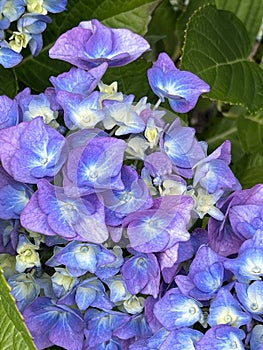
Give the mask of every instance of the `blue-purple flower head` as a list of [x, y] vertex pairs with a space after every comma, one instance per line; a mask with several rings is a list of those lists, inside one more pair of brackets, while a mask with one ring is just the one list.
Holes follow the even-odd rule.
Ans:
[[0, 45], [0, 64], [5, 68], [11, 68], [17, 65], [22, 61], [23, 57], [20, 53], [13, 51], [7, 43], [3, 45], [3, 42], [1, 42]]
[[175, 67], [174, 63], [166, 53], [161, 53], [158, 57], [157, 61], [154, 63], [153, 67], [148, 70], [148, 79], [153, 92], [159, 97], [162, 102], [167, 98], [173, 110], [180, 113], [185, 113], [194, 108], [200, 95], [203, 93], [208, 93], [210, 90], [210, 86], [193, 73], [186, 71], [181, 71]]
[[64, 137], [52, 128], [46, 125], [41, 117], [38, 117], [29, 122], [23, 122], [15, 126], [5, 129], [0, 130], [0, 156], [3, 167], [15, 180], [22, 182], [34, 184], [41, 178], [52, 179], [58, 171], [59, 171], [65, 160], [63, 151], [66, 144]]
[[27, 11], [33, 13], [38, 13], [44, 15], [45, 15], [49, 12], [54, 13], [59, 13], [65, 10], [67, 4], [67, 0], [55, 0], [57, 1], [51, 0], [44, 0], [40, 1], [32, 0], [28, 0], [26, 1], [27, 5]]
[[19, 123], [18, 122], [19, 117], [18, 110], [18, 106], [16, 101], [11, 99], [7, 96], [6, 95], [2, 95], [1, 97], [0, 95], [0, 129], [3, 129], [9, 127], [14, 126]]
[[51, 18], [48, 16], [35, 13], [26, 13], [19, 19], [17, 25], [19, 32], [24, 34], [29, 37], [28, 38], [28, 42], [30, 49], [31, 52], [33, 56], [37, 56], [40, 52], [42, 48], [43, 44], [42, 33], [46, 28], [48, 23], [51, 23]]
[[63, 189], [52, 185], [47, 180], [40, 180], [38, 183], [38, 191], [35, 192], [30, 201], [23, 211], [21, 217], [21, 221], [24, 227], [32, 231], [48, 235], [59, 235], [68, 240], [77, 240], [86, 241], [94, 243], [101, 243], [107, 240], [108, 236], [108, 232], [104, 220], [104, 209], [101, 203], [95, 196], [91, 196], [83, 198], [71, 198], [65, 195]]
[[225, 215], [223, 222], [210, 218], [208, 225], [208, 230], [209, 244], [214, 250], [222, 255], [226, 256], [237, 253], [240, 247], [244, 241], [253, 237], [258, 230], [263, 231], [263, 184], [258, 184], [251, 188], [244, 190], [236, 191], [224, 200], [223, 200], [218, 203], [218, 207]]
[[188, 196], [162, 196], [164, 197], [154, 199], [152, 208], [140, 210], [130, 214], [124, 219], [123, 226], [127, 228], [127, 234], [129, 238], [131, 247], [139, 252], [148, 253], [164, 251], [166, 249], [171, 247], [180, 241], [187, 241], [190, 236], [187, 230], [187, 226], [190, 219], [190, 213], [193, 206], [192, 198]]
[[210, 349], [217, 350], [246, 350], [243, 344], [242, 339], [244, 339], [245, 335], [244, 331], [227, 325], [218, 325], [213, 327], [208, 330], [197, 344], [195, 350], [212, 350]]
[[19, 219], [21, 213], [24, 208], [28, 202], [30, 198], [33, 191], [30, 187], [14, 180], [13, 178], [6, 173], [2, 167], [0, 167], [0, 218], [5, 220], [14, 219]]
[[214, 252], [210, 247], [204, 245], [199, 248], [195, 257], [190, 267], [188, 276], [182, 275], [178, 275], [174, 278], [181, 292], [200, 301], [205, 300], [211, 300], [216, 294], [222, 286], [224, 279], [224, 269], [223, 262], [225, 259]]
[[86, 95], [90, 93], [95, 89], [105, 72], [108, 66], [106, 62], [96, 67], [87, 71], [79, 68], [73, 67], [67, 72], [61, 74], [56, 77], [52, 76], [51, 75], [50, 80], [54, 87], [56, 92], [61, 91], [65, 91], [77, 94]]
[[80, 68], [89, 69], [94, 67], [106, 61], [111, 66], [123, 66], [135, 60], [150, 48], [148, 42], [139, 35], [134, 33], [127, 29], [112, 29], [105, 26], [94, 18], [92, 21], [84, 21], [74, 28], [61, 35], [49, 52], [51, 58], [64, 60], [73, 64]]
[[181, 293], [178, 288], [172, 288], [160, 299], [157, 302], [154, 307], [154, 313], [159, 322], [168, 330], [175, 330], [182, 327], [188, 327], [193, 325], [197, 322], [203, 322], [203, 315], [200, 306], [202, 305], [194, 299], [186, 296]]
[[61, 346], [65, 349], [72, 350], [72, 349], [79, 350], [83, 349], [84, 331], [85, 323], [79, 311], [70, 309], [70, 308], [62, 304], [58, 305], [52, 300], [46, 297], [40, 297], [34, 301], [31, 305], [26, 308], [23, 314], [26, 324], [34, 338], [35, 344], [39, 350], [48, 348], [53, 345]]
[[125, 188], [121, 179], [121, 170], [123, 162], [124, 152], [126, 148], [126, 144], [123, 140], [111, 137], [98, 137], [91, 138], [83, 147], [77, 147], [70, 151], [67, 162], [64, 168], [64, 182], [65, 192], [69, 195], [79, 196], [81, 194], [87, 194], [105, 191], [109, 189], [114, 190], [121, 190]]

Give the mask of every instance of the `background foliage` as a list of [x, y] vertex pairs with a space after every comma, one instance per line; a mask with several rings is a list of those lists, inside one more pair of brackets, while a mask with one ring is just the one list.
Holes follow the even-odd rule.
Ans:
[[[208, 141], [210, 152], [228, 138], [232, 143], [232, 168], [245, 189], [263, 180], [263, 87], [262, 38], [258, 37], [263, 15], [263, 0], [190, 0], [187, 6], [183, 0], [132, 0], [128, 1], [118, 0], [69, 0], [67, 12], [51, 16], [53, 20], [43, 35], [45, 45], [40, 55], [35, 59], [28, 53], [21, 64], [12, 70], [0, 68], [0, 93], [13, 97], [27, 85], [37, 94], [50, 85], [49, 78], [71, 68], [69, 64], [48, 58], [48, 51], [60, 34], [77, 25], [81, 21], [96, 18], [111, 27], [126, 27], [146, 37], [153, 49], [143, 57], [126, 67], [109, 69], [103, 81], [107, 83], [117, 80], [119, 84], [119, 90], [125, 93], [134, 93], [137, 99], [147, 94], [151, 103], [156, 103], [156, 98], [150, 90], [146, 76], [147, 70], [156, 59], [159, 52], [166, 51], [181, 69], [192, 71], [211, 85], [211, 92], [200, 100], [196, 108], [187, 115], [180, 116], [190, 125], [195, 127], [199, 138]], [[13, 340], [17, 349], [35, 349], [17, 311], [1, 275], [0, 290], [1, 324], [10, 325], [9, 327], [0, 327], [0, 345], [8, 338]], [[8, 313], [3, 300], [6, 296], [8, 303]], [[1, 349], [14, 349], [7, 344], [5, 348], [1, 345]]]

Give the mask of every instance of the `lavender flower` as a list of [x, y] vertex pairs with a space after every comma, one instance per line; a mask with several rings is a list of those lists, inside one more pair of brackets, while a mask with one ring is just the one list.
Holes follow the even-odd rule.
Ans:
[[142, 179], [139, 176], [137, 172], [134, 168], [127, 166], [123, 166], [121, 170], [121, 179], [124, 185], [124, 190], [107, 190], [102, 193], [103, 200], [105, 207], [105, 211], [106, 221], [108, 225], [115, 226], [121, 225], [123, 220], [127, 215], [140, 209], [146, 209], [151, 207], [152, 203], [152, 198], [146, 185]]
[[247, 239], [252, 238], [257, 231], [263, 229], [263, 184], [258, 184], [250, 189], [237, 191], [232, 194], [227, 198], [219, 202], [218, 207], [225, 215], [224, 221], [218, 221], [212, 218], [210, 218], [208, 225], [208, 229], [209, 245], [217, 252], [222, 255], [226, 256], [237, 253], [242, 243]]
[[86, 312], [84, 317], [86, 322], [85, 335], [87, 339], [87, 348], [92, 346], [97, 345], [109, 340], [113, 337], [120, 327], [121, 327], [125, 324], [130, 320], [130, 316], [126, 314], [120, 312], [108, 310], [106, 311], [102, 311], [95, 309], [90, 308]]
[[223, 288], [218, 291], [216, 298], [212, 301], [209, 312], [208, 319], [208, 323], [211, 327], [215, 326], [219, 324], [226, 324], [238, 328], [246, 324], [247, 326], [251, 322], [251, 318], [249, 314], [244, 312], [243, 311], [240, 304], [238, 302], [228, 290]]
[[175, 120], [169, 128], [164, 134], [161, 140], [160, 145], [161, 149], [166, 153], [171, 160], [177, 174], [190, 178], [192, 178], [193, 174], [193, 168], [196, 163], [205, 157], [205, 153], [203, 144], [197, 141], [195, 137], [195, 132], [193, 128], [181, 126], [180, 118], [176, 118]]
[[[49, 54], [51, 58], [64, 60], [73, 64], [80, 68], [89, 69], [94, 67], [104, 62], [107, 62], [109, 66], [123, 66], [135, 60], [144, 52], [149, 49], [149, 45], [147, 41], [140, 36], [127, 29], [112, 29], [105, 26], [97, 20], [95, 18], [94, 20], [81, 22], [78, 26], [68, 31], [60, 36], [53, 47], [50, 49]], [[65, 51], [65, 46], [68, 49]]]
[[131, 294], [136, 294], [140, 293], [153, 295], [156, 299], [159, 291], [160, 275], [160, 271], [159, 267], [158, 262], [154, 254], [137, 254], [132, 257], [126, 260], [122, 267], [121, 272], [128, 289]]
[[40, 178], [52, 179], [54, 176], [60, 169], [65, 160], [65, 153], [63, 158], [61, 155], [62, 151], [66, 143], [64, 137], [51, 127], [45, 125], [42, 118], [39, 117], [29, 122], [24, 122], [9, 128], [0, 130], [0, 156], [4, 169], [17, 181], [34, 184], [38, 182]]
[[84, 331], [85, 323], [79, 311], [73, 310], [68, 307], [61, 304], [57, 305], [52, 299], [45, 297], [38, 297], [31, 305], [27, 307], [23, 313], [26, 324], [34, 338], [35, 343], [38, 349], [41, 350], [54, 345], [60, 346], [68, 350], [76, 349], [77, 350], [81, 350], [82, 348], [84, 337]]
[[180, 113], [185, 113], [194, 108], [200, 95], [210, 91], [210, 86], [194, 74], [186, 71], [181, 71], [175, 67], [174, 63], [166, 53], [160, 53], [157, 60], [153, 65], [153, 67], [148, 70], [148, 79], [153, 92], [159, 97], [162, 102], [167, 98], [173, 110]]
[[196, 346], [196, 350], [208, 350], [212, 349], [217, 350], [245, 350], [242, 340], [245, 336], [244, 331], [227, 325], [220, 325], [213, 327], [208, 330], [197, 344]]
[[185, 241], [189, 239], [189, 234], [186, 227], [190, 218], [190, 214], [193, 204], [192, 199], [187, 196], [165, 196], [154, 200], [153, 206], [149, 209], [141, 210], [128, 215], [123, 222], [123, 226], [127, 228], [127, 234], [130, 241], [131, 247], [140, 252], [146, 253], [159, 252], [171, 247], [180, 241]]
[[2, 167], [0, 167], [0, 218], [5, 220], [14, 219], [18, 219], [22, 211], [28, 202], [33, 192], [33, 190], [28, 186], [16, 181], [10, 176], [6, 173]]
[[61, 74], [56, 77], [52, 76], [50, 78], [51, 82], [55, 88], [56, 92], [61, 91], [67, 91], [73, 93], [87, 95], [93, 91], [96, 87], [104, 74], [108, 66], [106, 62], [97, 67], [91, 68], [88, 72], [84, 70], [79, 68], [73, 67], [67, 72]]
[[32, 231], [48, 235], [59, 235], [68, 240], [79, 240], [94, 243], [103, 243], [108, 237], [108, 232], [104, 220], [104, 212], [103, 207], [98, 199], [94, 196], [78, 199], [70, 198], [64, 194], [63, 189], [52, 185], [44, 179], [38, 182], [38, 191], [36, 191], [23, 211], [21, 217], [22, 226]]
[[203, 300], [209, 300], [213, 298], [221, 287], [224, 281], [224, 269], [223, 262], [225, 259], [217, 254], [210, 248], [204, 245], [200, 247], [190, 267], [188, 276], [180, 275], [175, 276], [175, 280], [181, 292], [200, 301]]
[[64, 186], [67, 194], [77, 196], [97, 192], [101, 192], [109, 189], [116, 190], [122, 190], [124, 186], [121, 180], [121, 169], [123, 161], [124, 152], [126, 148], [126, 143], [122, 140], [114, 138], [104, 137], [94, 137], [85, 144], [85, 146], [75, 148], [69, 152], [68, 160], [64, 168]]
[[[19, 116], [18, 111], [18, 106], [15, 100], [10, 99], [7, 95], [3, 95], [1, 96], [0, 97], [0, 129], [2, 129], [17, 125]], [[1, 57], [1, 52], [0, 55]]]
[[171, 331], [183, 327], [188, 327], [194, 325], [197, 321], [202, 322], [203, 320], [203, 315], [200, 306], [202, 305], [195, 300], [195, 299], [185, 296], [180, 292], [178, 288], [172, 288], [160, 299], [157, 302], [154, 306], [154, 313], [159, 322], [167, 329]]

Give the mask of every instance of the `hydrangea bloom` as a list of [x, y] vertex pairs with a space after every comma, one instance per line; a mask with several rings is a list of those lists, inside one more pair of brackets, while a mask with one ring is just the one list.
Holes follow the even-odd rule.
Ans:
[[155, 198], [153, 205], [150, 209], [140, 210], [127, 216], [124, 220], [123, 224], [127, 229], [127, 233], [130, 241], [131, 247], [138, 251], [146, 253], [159, 252], [171, 247], [180, 241], [185, 241], [189, 239], [189, 234], [186, 229], [193, 204], [192, 199], [186, 196], [168, 196], [156, 199]]
[[224, 267], [232, 271], [235, 276], [239, 282], [248, 283], [253, 280], [259, 280], [263, 275], [263, 252], [262, 231], [258, 230], [252, 238], [244, 242], [240, 248], [239, 251], [238, 257], [234, 259], [229, 259], [224, 262]]
[[240, 302], [244, 307], [252, 316], [254, 318], [262, 322], [262, 318], [257, 315], [262, 315], [263, 311], [263, 281], [254, 281], [249, 285], [237, 282], [235, 285], [236, 293], [237, 291], [237, 296]]
[[32, 95], [30, 89], [26, 88], [16, 96], [16, 100], [18, 104], [19, 109], [20, 121], [30, 121], [35, 118], [41, 116], [46, 125], [47, 124], [55, 127], [59, 126], [55, 119], [58, 117], [58, 105], [54, 106], [52, 97], [47, 94], [43, 93], [36, 95]]
[[[109, 66], [122, 66], [128, 64], [136, 59], [149, 48], [148, 42], [140, 36], [126, 29], [112, 29], [105, 26], [97, 20], [95, 18], [94, 20], [81, 22], [78, 27], [73, 28], [60, 36], [53, 47], [50, 49], [49, 54], [51, 58], [64, 60], [73, 64], [80, 68], [89, 69], [94, 67], [104, 62], [107, 62]], [[65, 47], [67, 47], [67, 51], [65, 51]]]
[[52, 179], [57, 172], [59, 171], [65, 160], [65, 156], [61, 157], [62, 150], [64, 149], [66, 143], [64, 137], [51, 127], [45, 125], [42, 118], [38, 117], [29, 122], [24, 122], [9, 128], [0, 130], [0, 157], [4, 168], [15, 180], [33, 184], [38, 182], [40, 178]]
[[108, 231], [105, 225], [104, 220], [103, 208], [99, 200], [97, 200], [95, 196], [79, 199], [70, 198], [65, 195], [63, 189], [54, 186], [42, 179], [38, 184], [38, 191], [34, 193], [30, 201], [23, 211], [21, 217], [21, 222], [23, 222], [23, 226], [30, 230], [47, 235], [59, 235], [69, 240], [77, 239], [94, 243], [103, 243], [108, 237]]
[[123, 220], [127, 215], [140, 209], [146, 209], [151, 207], [152, 203], [152, 198], [150, 195], [148, 188], [143, 180], [139, 176], [137, 172], [134, 168], [124, 165], [121, 169], [121, 179], [125, 188], [121, 190], [107, 190], [102, 193], [103, 200], [105, 207], [105, 211], [107, 225], [116, 226], [121, 225]]
[[[19, 120], [18, 107], [18, 106], [15, 100], [11, 100], [8, 96], [4, 95], [0, 96], [0, 129], [2, 129], [13, 126], [17, 125]], [[0, 56], [1, 58], [1, 54], [0, 52]]]
[[126, 324], [130, 320], [130, 316], [126, 314], [120, 312], [108, 310], [106, 311], [102, 311], [95, 309], [90, 308], [86, 311], [85, 315], [85, 319], [87, 326], [85, 329], [85, 333], [87, 340], [87, 348], [96, 345], [100, 344], [111, 339], [122, 325]]
[[[31, 305], [27, 307], [23, 313], [27, 326], [35, 339], [35, 343], [38, 349], [44, 349], [53, 345], [61, 346], [65, 349], [72, 350], [72, 349], [81, 350], [83, 345], [85, 323], [81, 315], [77, 310], [73, 310], [66, 306], [62, 305], [57, 305], [52, 299], [45, 297], [38, 297]], [[41, 334], [39, 334], [39, 329], [41, 329]]]
[[130, 293], [135, 294], [140, 293], [154, 295], [152, 296], [157, 297], [159, 291], [160, 275], [160, 271], [159, 267], [158, 262], [154, 254], [135, 254], [132, 258], [128, 259], [123, 265], [121, 271], [124, 280]]
[[52, 0], [42, 0], [41, 2], [34, 0], [27, 0], [27, 9], [29, 12], [38, 13], [46, 15], [49, 12], [54, 13], [58, 13], [63, 11], [66, 9], [67, 1], [68, 0], [56, 0], [55, 2]]
[[90, 306], [96, 308], [111, 309], [114, 307], [114, 303], [111, 302], [105, 290], [105, 288], [101, 281], [95, 277], [91, 277], [93, 278], [88, 278], [84, 281], [77, 284], [70, 293], [63, 298], [63, 303], [70, 305], [76, 304], [78, 306], [79, 310], [83, 311], [87, 310]]
[[16, 181], [10, 176], [6, 173], [2, 167], [0, 167], [0, 218], [5, 220], [14, 219], [18, 219], [22, 211], [28, 202], [33, 192], [33, 190], [28, 186], [23, 184]]
[[148, 70], [148, 79], [151, 87], [155, 94], [159, 97], [162, 102], [167, 98], [173, 110], [180, 113], [185, 113], [194, 108], [200, 95], [210, 91], [209, 85], [191, 72], [181, 71], [175, 67], [174, 63], [166, 53], [160, 53], [157, 60], [153, 65], [153, 67]]
[[225, 259], [214, 252], [210, 247], [206, 246], [201, 246], [198, 251], [190, 267], [188, 276], [181, 275], [177, 275], [175, 278], [176, 283], [178, 284], [179, 288], [182, 293], [195, 298], [198, 300], [208, 300], [213, 298], [221, 287], [223, 283], [224, 279], [224, 269], [223, 262]]
[[72, 276], [77, 277], [83, 275], [87, 272], [96, 273], [97, 268], [115, 262], [116, 258], [115, 254], [105, 248], [104, 246], [95, 244], [87, 243], [83, 243], [72, 241], [63, 248], [56, 252], [54, 256], [47, 262], [47, 265], [52, 266], [57, 266], [61, 264], [65, 265]]
[[[148, 45], [141, 37], [126, 30], [108, 28], [95, 20], [84, 22], [61, 37], [55, 45], [59, 52], [69, 56], [79, 66], [50, 79], [54, 87], [47, 88], [44, 93], [33, 95], [27, 87], [12, 100], [3, 95], [0, 123], [0, 262], [13, 294], [39, 349], [57, 346], [67, 349], [114, 350], [176, 350], [237, 349], [242, 350], [250, 345], [252, 350], [261, 350], [263, 300], [262, 273], [262, 184], [243, 191], [230, 169], [230, 144], [227, 140], [211, 154], [207, 154], [208, 145], [195, 137], [195, 131], [181, 123], [178, 117], [170, 126], [165, 122], [176, 116], [158, 108], [160, 101], [168, 98], [175, 109], [192, 109], [202, 91], [209, 90], [208, 85], [189, 72], [179, 72], [166, 54], [161, 54], [153, 68], [149, 69], [149, 79], [160, 100], [152, 109], [146, 95], [137, 101], [135, 96], [118, 92], [117, 82], [107, 85], [100, 81], [108, 66], [122, 65], [138, 57]], [[10, 46], [19, 50], [31, 41], [34, 50], [39, 48], [47, 12], [57, 12], [65, 8], [66, 1], [45, 0], [41, 1], [27, 0], [27, 14], [21, 13], [19, 21], [21, 31], [10, 38]], [[9, 4], [26, 5], [18, 0], [0, 0], [0, 12], [7, 11], [0, 23], [4, 28], [16, 15]], [[6, 42], [0, 26], [1, 47], [10, 48]], [[64, 42], [74, 49], [71, 53], [64, 49]], [[208, 230], [205, 215], [210, 215]], [[75, 33], [83, 35], [71, 40]]]
[[7, 43], [6, 44], [1, 42], [0, 45], [0, 64], [5, 68], [12, 68], [12, 67], [17, 65], [22, 61], [23, 57], [21, 54], [14, 51], [13, 51]]
[[17, 65], [22, 61], [23, 57], [20, 52], [29, 45], [30, 50], [33, 56], [38, 55], [43, 45], [42, 36], [42, 32], [46, 29], [47, 24], [51, 22], [51, 18], [47, 16], [48, 12], [57, 13], [64, 11], [66, 8], [67, 0], [60, 0], [56, 1], [52, 0], [26, 0], [1, 0], [0, 5], [0, 63], [6, 68], [11, 68]]
[[195, 166], [195, 173], [193, 183], [194, 186], [196, 186], [198, 182], [202, 187], [210, 193], [214, 193], [220, 190], [227, 192], [234, 190], [240, 190], [241, 186], [229, 167], [230, 161], [231, 161], [230, 150], [231, 145], [229, 141], [226, 141], [212, 153], [207, 157], [200, 160]]
[[263, 336], [262, 338], [263, 332], [263, 325], [259, 325], [259, 324], [255, 326], [252, 331], [251, 338], [250, 342], [251, 350], [262, 350], [263, 342]]
[[194, 349], [198, 340], [202, 337], [202, 333], [196, 330], [189, 328], [184, 327], [177, 330], [169, 332], [167, 329], [162, 328], [152, 336], [147, 338], [143, 340], [136, 341], [135, 343], [130, 346], [130, 350], [164, 350], [168, 349], [181, 350], [190, 350]]
[[61, 91], [65, 91], [73, 93], [87, 95], [94, 90], [104, 74], [108, 66], [106, 62], [97, 67], [91, 68], [88, 72], [84, 70], [79, 68], [73, 67], [67, 72], [61, 74], [56, 77], [52, 76], [51, 75], [50, 80], [54, 87], [56, 92]]
[[217, 350], [245, 350], [242, 340], [245, 336], [244, 331], [227, 325], [219, 325], [209, 329], [197, 344], [196, 346], [196, 350], [208, 350], [212, 349]]
[[96, 91], [87, 96], [85, 96], [78, 94], [74, 94], [64, 91], [60, 91], [57, 95], [57, 100], [63, 109], [64, 111], [64, 117], [65, 125], [72, 130], [79, 129], [92, 128], [106, 117], [103, 111], [99, 110], [99, 106], [100, 92]]
[[227, 289], [222, 288], [218, 292], [216, 298], [212, 301], [209, 312], [208, 318], [208, 322], [211, 327], [215, 326], [219, 324], [227, 324], [238, 328], [245, 324], [249, 325], [251, 318], [249, 314], [242, 311], [241, 305], [238, 302]]
[[223, 221], [218, 221], [212, 218], [210, 218], [208, 225], [209, 244], [214, 250], [222, 255], [227, 256], [238, 252], [241, 245], [245, 240], [253, 237], [257, 230], [263, 230], [263, 185], [259, 184], [249, 189], [236, 191], [224, 200], [221, 201], [218, 205], [219, 209], [226, 215]]
[[11, 276], [8, 280], [8, 284], [11, 286], [12, 290], [12, 294], [15, 298], [17, 302], [17, 305], [20, 311], [23, 312], [25, 308], [31, 304], [38, 296], [40, 291], [40, 287], [36, 284], [36, 282], [34, 278], [31, 274], [22, 273], [15, 275]]
[[203, 320], [203, 315], [200, 306], [202, 305], [193, 299], [183, 295], [178, 288], [172, 288], [159, 300], [157, 302], [154, 307], [154, 313], [159, 322], [167, 329], [171, 331], [182, 327], [187, 327], [191, 326], [197, 322], [197, 321], [202, 322]]
[[196, 163], [205, 157], [205, 152], [203, 146], [195, 137], [195, 133], [194, 129], [187, 127], [181, 126], [180, 118], [176, 118], [175, 120], [169, 128], [165, 133], [161, 141], [161, 147], [171, 160], [175, 169], [176, 173], [191, 178], [193, 174], [192, 168]]
[[104, 191], [108, 189], [117, 190], [122, 190], [124, 186], [121, 180], [121, 170], [124, 152], [126, 148], [126, 143], [122, 140], [114, 138], [104, 137], [95, 137], [87, 142], [85, 146], [75, 148], [69, 152], [68, 160], [64, 168], [64, 185], [66, 193], [72, 195], [87, 194]]

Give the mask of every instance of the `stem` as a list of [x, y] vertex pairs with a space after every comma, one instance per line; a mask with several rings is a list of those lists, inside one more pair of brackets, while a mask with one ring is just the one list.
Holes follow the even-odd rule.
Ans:
[[160, 98], [159, 98], [157, 102], [153, 108], [153, 110], [156, 110], [159, 106], [161, 103], [162, 102]]

